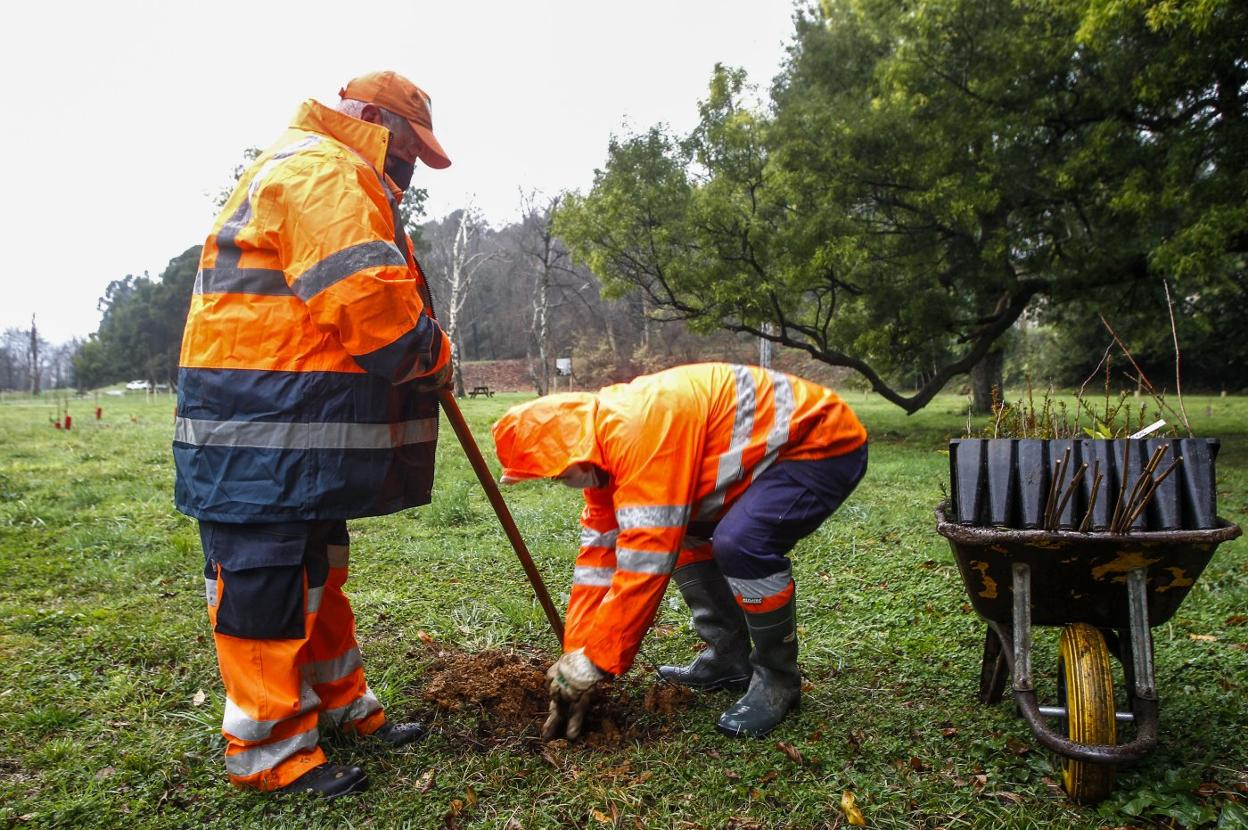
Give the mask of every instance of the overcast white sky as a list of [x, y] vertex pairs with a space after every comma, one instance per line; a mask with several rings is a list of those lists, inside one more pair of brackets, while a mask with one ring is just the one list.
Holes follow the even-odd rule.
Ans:
[[6, 4], [0, 47], [5, 117], [0, 136], [4, 172], [0, 211], [0, 327], [28, 326], [33, 311], [44, 336], [55, 343], [96, 330], [96, 301], [110, 280], [146, 271], [156, 277], [172, 257], [204, 239], [214, 215], [209, 196], [225, 183], [245, 147], [270, 145], [305, 97], [332, 103], [346, 79], [376, 69], [392, 68], [420, 84], [433, 98], [434, 129], [454, 163], [444, 172], [418, 168], [415, 183], [429, 188], [428, 215], [439, 217], [473, 199], [497, 225], [515, 217], [521, 188], [547, 192], [587, 187], [604, 159], [609, 135], [664, 122], [683, 130], [693, 125], [715, 61], [743, 67], [763, 90], [780, 68], [791, 32], [792, 0], [490, 0], [486, 2], [363, 2], [191, 2], [125, 0], [53, 2], [22, 0]]

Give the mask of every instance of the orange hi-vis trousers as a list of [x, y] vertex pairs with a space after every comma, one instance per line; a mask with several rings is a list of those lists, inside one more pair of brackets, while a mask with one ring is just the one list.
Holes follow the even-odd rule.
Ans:
[[322, 718], [340, 728], [368, 735], [385, 723], [383, 708], [366, 684], [350, 604], [342, 589], [348, 575], [349, 543], [345, 521], [320, 521], [255, 524], [231, 524], [200, 521], [200, 530], [205, 556], [206, 597], [226, 696], [222, 731], [227, 743], [225, 761], [231, 782], [240, 787], [271, 790], [285, 786], [327, 760], [319, 745], [318, 723]]

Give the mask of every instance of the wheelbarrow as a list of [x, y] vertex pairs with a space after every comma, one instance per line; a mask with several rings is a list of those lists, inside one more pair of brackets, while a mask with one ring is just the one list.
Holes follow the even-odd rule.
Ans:
[[[1157, 741], [1159, 701], [1155, 682], [1151, 628], [1169, 621], [1221, 543], [1239, 537], [1241, 528], [1219, 519], [1213, 528], [1108, 534], [966, 526], [955, 521], [945, 501], [937, 507], [938, 532], [948, 539], [974, 609], [987, 623], [980, 678], [979, 701], [988, 705], [1001, 701], [1009, 678], [1017, 707], [1040, 744], [1061, 756], [1061, 778], [1066, 791], [1075, 803], [1094, 803], [1106, 797], [1112, 789], [1116, 765], [1141, 759]], [[1032, 674], [1032, 626], [1060, 626], [1057, 705], [1039, 704]], [[1116, 708], [1111, 655], [1121, 663], [1126, 693], [1126, 710]], [[1132, 724], [1133, 734], [1125, 743], [1118, 743], [1118, 723]], [[1065, 735], [1050, 725], [1050, 719], [1065, 721]]]

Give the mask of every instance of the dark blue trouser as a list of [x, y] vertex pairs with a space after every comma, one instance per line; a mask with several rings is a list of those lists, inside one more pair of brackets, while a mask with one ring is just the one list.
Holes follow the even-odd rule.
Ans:
[[713, 556], [743, 609], [748, 612], [766, 612], [784, 604], [793, 593], [789, 552], [800, 539], [810, 534], [846, 500], [866, 473], [868, 452], [866, 444], [846, 455], [811, 461], [782, 461], [769, 468], [752, 483], [714, 528], [712, 536]]

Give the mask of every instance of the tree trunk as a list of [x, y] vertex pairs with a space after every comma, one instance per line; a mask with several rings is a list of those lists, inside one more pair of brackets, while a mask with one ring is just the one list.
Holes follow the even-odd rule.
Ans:
[[972, 395], [972, 411], [977, 414], [987, 414], [991, 412], [994, 401], [994, 388], [997, 400], [1003, 399], [1004, 353], [1003, 348], [992, 348], [970, 372]]
[[30, 388], [32, 396], [39, 396], [41, 392], [41, 386], [39, 352], [39, 342], [36, 323], [34, 314], [32, 316], [32, 324], [30, 334]]

